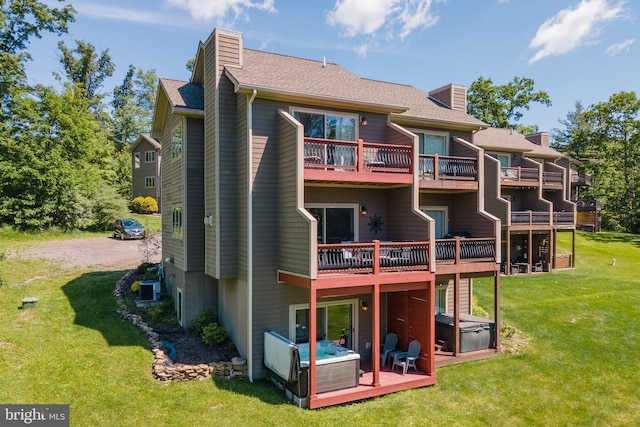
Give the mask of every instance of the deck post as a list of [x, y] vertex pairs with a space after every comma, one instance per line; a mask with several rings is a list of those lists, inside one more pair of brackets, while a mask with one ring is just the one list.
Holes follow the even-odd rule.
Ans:
[[309, 392], [308, 397], [309, 402], [313, 401], [317, 397], [316, 390], [317, 390], [316, 383], [316, 357], [317, 323], [317, 317], [316, 313], [317, 305], [317, 297], [315, 284], [312, 282], [310, 289], [309, 318], [309, 358], [308, 381]]
[[495, 348], [498, 349], [500, 348], [500, 289], [500, 275], [499, 271], [494, 273], [494, 329]]
[[380, 287], [379, 283], [375, 283], [373, 287], [373, 323], [372, 352], [373, 378], [372, 387], [380, 387], [380, 366], [381, 360], [380, 355], [381, 339], [380, 335], [381, 331], [380, 324]]
[[460, 324], [459, 326], [460, 318], [459, 308], [460, 304], [460, 273], [456, 273], [454, 279], [454, 340], [453, 351], [454, 355], [458, 355], [460, 348], [460, 341], [459, 337], [460, 333]]

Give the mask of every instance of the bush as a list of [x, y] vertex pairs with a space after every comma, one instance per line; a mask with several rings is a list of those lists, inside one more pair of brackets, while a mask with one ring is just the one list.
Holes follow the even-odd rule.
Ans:
[[216, 322], [216, 317], [215, 312], [213, 308], [207, 308], [200, 313], [197, 317], [192, 320], [191, 327], [192, 331], [198, 335], [201, 336], [205, 327]]
[[137, 196], [139, 197], [134, 198], [131, 204], [131, 210], [136, 213], [145, 214], [158, 213], [158, 206], [157, 202], [154, 198], [149, 196], [145, 197], [141, 196]]
[[142, 213], [143, 205], [144, 201], [144, 197], [140, 196], [134, 198], [131, 204], [131, 210], [136, 213]]
[[131, 288], [130, 288], [133, 293], [137, 293], [139, 290], [140, 283], [139, 281], [135, 281], [131, 286]]
[[229, 338], [224, 328], [219, 325], [215, 322], [213, 322], [204, 327], [201, 336], [203, 342], [208, 345], [212, 345], [216, 343], [221, 344], [225, 342]]

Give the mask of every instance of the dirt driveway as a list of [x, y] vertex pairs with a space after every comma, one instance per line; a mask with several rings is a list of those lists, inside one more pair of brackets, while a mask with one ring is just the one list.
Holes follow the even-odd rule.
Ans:
[[[143, 254], [140, 247], [140, 240], [121, 240], [110, 237], [96, 237], [94, 238], [83, 238], [63, 240], [53, 240], [37, 246], [21, 250], [17, 253], [8, 255], [25, 257], [34, 259], [42, 258], [58, 262], [62, 268], [92, 267], [122, 269], [136, 268], [143, 261]], [[157, 255], [150, 260], [155, 263], [160, 261], [162, 255]]]

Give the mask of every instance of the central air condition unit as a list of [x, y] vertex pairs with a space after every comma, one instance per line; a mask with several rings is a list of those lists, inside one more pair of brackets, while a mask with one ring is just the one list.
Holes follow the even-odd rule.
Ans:
[[140, 301], [158, 301], [160, 298], [160, 282], [152, 280], [146, 280], [139, 283], [139, 297]]

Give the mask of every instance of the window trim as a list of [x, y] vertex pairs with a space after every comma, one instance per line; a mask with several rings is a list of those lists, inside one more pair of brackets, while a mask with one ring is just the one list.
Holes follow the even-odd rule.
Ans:
[[444, 211], [444, 233], [443, 237], [449, 233], [449, 206], [438, 206], [426, 205], [424, 206], [420, 206], [420, 210], [435, 221], [435, 218], [431, 217], [427, 211]]
[[[155, 163], [156, 161], [156, 152], [152, 150], [148, 151], [145, 151], [145, 163]], [[152, 160], [149, 160], [149, 157], [152, 157]]]
[[[182, 154], [184, 146], [185, 135], [183, 121], [180, 121], [171, 131], [170, 135], [171, 147], [171, 156], [173, 160], [178, 160], [182, 158]], [[176, 144], [174, 142], [174, 134], [180, 127], [181, 135], [181, 140], [179, 152], [176, 148]]]
[[[333, 116], [337, 116], [342, 117], [349, 118], [354, 120], [354, 126], [355, 130], [354, 135], [354, 142], [359, 139], [359, 115], [355, 113], [351, 113], [333, 110], [326, 110], [310, 108], [290, 106], [289, 111], [290, 115], [297, 121], [294, 114], [296, 112], [313, 114], [324, 115], [326, 120], [326, 115]], [[322, 139], [326, 139], [326, 136]]]
[[[436, 285], [435, 294], [436, 292], [435, 299], [434, 310], [436, 315], [439, 314], [444, 314], [448, 313], [448, 299], [449, 285], [444, 283], [441, 283]], [[443, 311], [439, 312], [437, 310], [438, 306], [437, 303], [439, 299], [437, 293], [444, 291], [444, 304]]]
[[[351, 306], [351, 313], [352, 323], [351, 327], [353, 328], [351, 341], [354, 351], [358, 352], [358, 335], [359, 327], [358, 323], [359, 319], [358, 313], [359, 305], [359, 298], [354, 298], [352, 299], [324, 301], [318, 301], [316, 305], [316, 309], [321, 308], [325, 308], [332, 306], [350, 304]], [[309, 303], [303, 303], [301, 304], [295, 304], [289, 305], [289, 339], [291, 342], [295, 342], [296, 330], [296, 311], [299, 310], [309, 309]], [[325, 322], [329, 320], [325, 316]]]
[[136, 151], [135, 153], [134, 151], [134, 169], [139, 169], [141, 166], [141, 159], [140, 152]]
[[[413, 133], [415, 133], [418, 137], [422, 134], [425, 135], [444, 136], [445, 138], [445, 153], [440, 155], [448, 156], [450, 152], [450, 133], [446, 131], [441, 131], [426, 129], [408, 129]], [[417, 147], [419, 154], [429, 155], [425, 153], [420, 153], [420, 143], [418, 139], [418, 147]]]
[[[501, 152], [489, 151], [491, 152], [487, 152], [487, 154], [497, 160], [500, 168], [505, 167], [511, 167], [511, 153]], [[507, 165], [503, 167], [500, 161], [499, 156], [503, 156], [507, 158]]]
[[[172, 236], [178, 239], [182, 239], [184, 235], [184, 223], [183, 219], [184, 215], [184, 210], [181, 204], [176, 205], [172, 206]], [[179, 213], [179, 218], [175, 216], [178, 211]], [[176, 220], [179, 219], [179, 221]]]
[[[145, 176], [145, 188], [155, 188], [155, 176]], [[151, 180], [151, 185], [149, 185], [149, 183]]]

